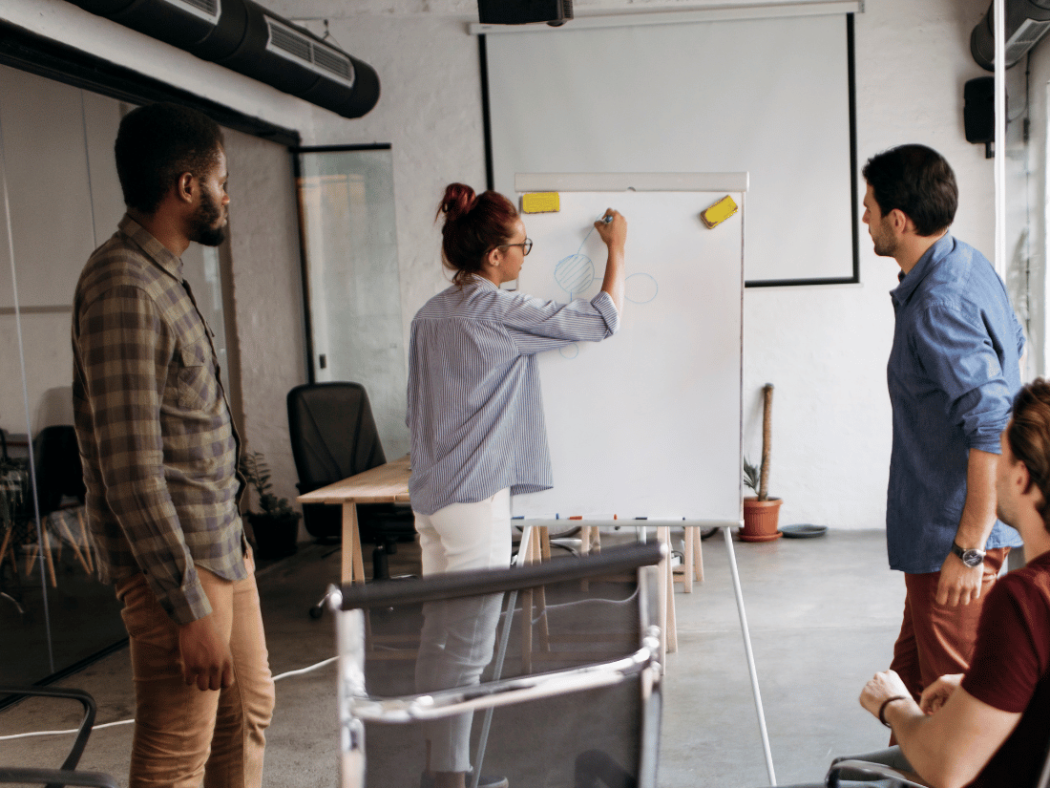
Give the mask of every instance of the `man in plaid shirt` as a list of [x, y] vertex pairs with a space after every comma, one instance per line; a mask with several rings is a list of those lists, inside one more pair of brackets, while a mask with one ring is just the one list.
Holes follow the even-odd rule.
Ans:
[[115, 584], [129, 636], [136, 693], [135, 731], [130, 770], [130, 788], [159, 785], [198, 788], [205, 777], [207, 786], [260, 786], [266, 730], [275, 704], [252, 561], [237, 508], [243, 481], [236, 475], [239, 448], [209, 329], [182, 274], [181, 255], [193, 241], [214, 247], [223, 241], [228, 212], [227, 169], [221, 129], [196, 110], [158, 103], [134, 110], [122, 120], [115, 147], [117, 168], [128, 211], [115, 234], [92, 254], [77, 284], [72, 325], [75, 421], [84, 472], [91, 532], [100, 551], [103, 577]]

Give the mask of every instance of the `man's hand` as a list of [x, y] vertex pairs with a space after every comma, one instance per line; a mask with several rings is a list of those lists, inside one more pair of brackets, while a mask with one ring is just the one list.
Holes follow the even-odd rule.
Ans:
[[922, 711], [927, 715], [932, 715], [937, 712], [960, 685], [964, 674], [960, 673], [941, 676], [923, 691], [919, 704]]
[[897, 673], [891, 669], [878, 673], [865, 685], [859, 699], [862, 706], [877, 718], [883, 702], [888, 699], [897, 696], [906, 697], [910, 703], [912, 696]]
[[968, 604], [980, 598], [983, 578], [983, 566], [968, 567], [953, 553], [949, 553], [942, 566], [935, 599], [938, 605], [953, 607]]
[[209, 616], [179, 626], [179, 645], [183, 668], [184, 681], [188, 685], [196, 684], [200, 691], [225, 689], [231, 686], [234, 680], [232, 658], [228, 642], [221, 635], [215, 626], [213, 616]]

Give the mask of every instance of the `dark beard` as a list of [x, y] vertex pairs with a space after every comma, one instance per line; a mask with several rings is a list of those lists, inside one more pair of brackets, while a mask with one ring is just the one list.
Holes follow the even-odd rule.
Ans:
[[189, 239], [206, 246], [216, 247], [222, 244], [226, 236], [225, 227], [221, 225], [215, 226], [222, 217], [223, 213], [222, 207], [207, 193], [202, 193], [201, 202], [191, 221], [192, 230]]

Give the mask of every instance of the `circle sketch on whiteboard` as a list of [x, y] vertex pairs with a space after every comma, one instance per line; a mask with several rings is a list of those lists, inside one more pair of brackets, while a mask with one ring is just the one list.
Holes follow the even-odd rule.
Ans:
[[554, 277], [557, 284], [569, 294], [570, 299], [577, 297], [585, 291], [593, 282], [595, 278], [594, 266], [590, 258], [580, 253], [576, 253], [559, 261], [556, 265], [554, 271]]
[[560, 355], [567, 359], [574, 359], [579, 355], [580, 349], [577, 343], [572, 343], [559, 349]]
[[640, 304], [648, 303], [655, 299], [659, 290], [658, 283], [654, 277], [646, 273], [636, 273], [625, 277], [625, 299], [633, 303]]

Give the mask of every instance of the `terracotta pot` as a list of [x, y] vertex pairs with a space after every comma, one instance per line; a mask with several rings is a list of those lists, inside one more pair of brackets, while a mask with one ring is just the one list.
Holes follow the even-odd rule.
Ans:
[[760, 501], [754, 496], [744, 498], [744, 526], [739, 533], [741, 540], [755, 542], [774, 540], [781, 537], [782, 533], [778, 531], [778, 515], [782, 500], [778, 498], [771, 498], [765, 501]]

